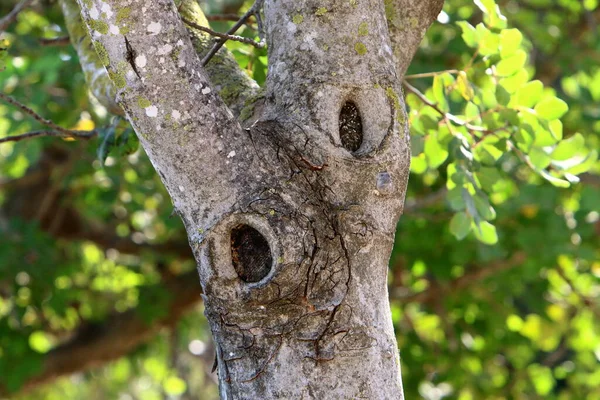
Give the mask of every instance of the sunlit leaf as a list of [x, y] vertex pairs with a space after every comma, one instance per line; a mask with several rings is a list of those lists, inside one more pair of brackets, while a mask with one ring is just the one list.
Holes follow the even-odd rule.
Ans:
[[450, 222], [450, 231], [458, 240], [462, 240], [471, 230], [472, 218], [464, 212], [460, 212], [455, 214], [452, 218]]
[[549, 96], [542, 99], [534, 108], [539, 117], [548, 120], [552, 120], [557, 119], [563, 116], [568, 110], [568, 105], [562, 100], [558, 98], [553, 96]]

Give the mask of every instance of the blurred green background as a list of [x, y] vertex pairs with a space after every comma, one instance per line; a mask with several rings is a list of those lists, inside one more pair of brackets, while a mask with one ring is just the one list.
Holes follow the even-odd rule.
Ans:
[[[406, 91], [413, 146], [413, 161], [405, 212], [400, 222], [390, 265], [389, 287], [395, 328], [401, 352], [406, 399], [600, 399], [600, 164], [597, 159], [600, 137], [600, 11], [598, 0], [447, 0], [443, 11], [429, 31], [408, 72]], [[111, 116], [88, 92], [75, 50], [67, 43], [47, 45], [40, 39], [66, 36], [62, 14], [56, 0], [41, 0], [22, 11], [0, 41], [0, 90], [68, 129], [99, 129], [100, 136], [89, 141], [40, 138], [0, 144], [0, 395], [20, 399], [217, 399], [216, 376], [210, 373], [214, 352], [199, 295], [200, 287], [183, 226], [177, 217], [171, 217], [171, 202], [143, 151], [136, 144], [123, 122], [111, 129]], [[40, 129], [39, 124], [10, 104], [0, 103], [0, 138]], [[262, 85], [266, 77], [267, 53], [238, 43], [227, 44], [243, 68]], [[208, 15], [239, 14], [252, 2], [214, 0], [202, 4]], [[17, 1], [2, 1], [0, 16], [7, 14]], [[241, 34], [256, 37], [255, 25], [250, 23]], [[214, 29], [226, 30], [228, 22], [213, 21]], [[393, 23], [393, 1], [384, 1]]]

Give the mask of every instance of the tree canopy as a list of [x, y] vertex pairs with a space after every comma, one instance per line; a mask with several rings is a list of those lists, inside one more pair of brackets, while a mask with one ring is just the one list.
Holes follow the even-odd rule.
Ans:
[[[600, 185], [600, 164], [597, 159], [600, 137], [600, 8], [597, 0], [447, 0], [437, 22], [431, 27], [403, 78], [412, 145], [412, 166], [404, 215], [399, 222], [390, 267], [390, 297], [401, 356], [405, 398], [452, 399], [511, 398], [592, 399], [600, 396]], [[64, 7], [52, 0], [2, 2], [0, 15], [0, 73], [0, 397], [13, 394], [16, 398], [217, 398], [212, 367], [214, 351], [202, 311], [199, 281], [186, 235], [167, 194], [130, 127], [114, 109], [96, 99], [103, 95], [91, 86], [94, 59], [83, 58], [69, 42]], [[225, 45], [242, 68], [260, 85], [264, 84], [268, 65], [266, 49], [231, 40]], [[214, 31], [225, 32], [254, 2], [215, 0], [201, 3]], [[236, 34], [259, 42], [260, 21], [249, 18]], [[393, 17], [398, 2], [385, 0], [389, 29], [403, 29]], [[368, 26], [359, 26], [357, 36], [368, 35]], [[356, 45], [356, 52], [373, 50]], [[302, 24], [302, 14], [293, 23]]]

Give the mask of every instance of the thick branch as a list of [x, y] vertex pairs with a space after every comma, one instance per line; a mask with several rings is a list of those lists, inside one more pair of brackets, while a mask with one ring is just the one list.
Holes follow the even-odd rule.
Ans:
[[41, 372], [28, 380], [22, 389], [28, 390], [63, 376], [97, 367], [126, 355], [138, 346], [154, 337], [163, 327], [174, 327], [183, 314], [199, 303], [201, 292], [196, 270], [167, 281], [164, 287], [171, 296], [165, 317], [149, 323], [145, 322], [134, 310], [129, 311], [112, 316], [99, 325], [92, 326], [79, 332], [68, 342], [50, 351], [47, 355]]
[[[259, 87], [255, 81], [249, 77], [247, 73], [240, 68], [232, 54], [225, 48], [221, 48], [217, 53], [212, 56], [211, 62], [204, 66], [211, 82], [223, 100], [237, 117], [249, 99], [253, 98], [257, 95]], [[196, 0], [184, 0], [178, 7], [180, 15], [187, 20], [197, 25], [208, 27], [208, 22]], [[213, 46], [213, 42], [210, 35], [191, 26], [187, 26], [193, 41], [194, 46], [200, 59], [204, 59], [210, 51]]]
[[241, 128], [233, 115], [216, 92], [198, 58], [176, 8], [172, 1], [164, 0], [149, 2], [137, 0], [124, 10], [120, 1], [94, 1], [81, 1], [82, 13], [93, 38], [96, 49], [118, 91], [119, 101], [145, 150], [167, 189], [177, 211], [185, 223], [192, 242], [200, 242], [205, 234], [224, 214], [228, 213], [237, 201], [242, 186], [234, 182], [249, 182], [249, 175], [255, 177], [260, 167], [254, 164], [257, 160], [256, 154], [248, 150], [252, 148], [251, 139]]
[[116, 101], [116, 91], [114, 86], [110, 80], [94, 49], [87, 31], [81, 21], [80, 10], [75, 0], [59, 0], [71, 42], [77, 53], [87, 85], [94, 96], [109, 112], [115, 115], [123, 115], [123, 111]]
[[[114, 115], [123, 115], [123, 111], [116, 101], [116, 91], [97, 55], [93, 45], [81, 20], [79, 7], [75, 0], [60, 0], [71, 42], [77, 51], [87, 83], [95, 97]], [[211, 64], [206, 69], [212, 83], [227, 105], [231, 108], [234, 115], [238, 115], [248, 99], [255, 96], [259, 86], [243, 71], [239, 67], [232, 54], [227, 49], [223, 49], [215, 55]], [[201, 26], [208, 26], [208, 23], [197, 2], [193, 0], [183, 0], [178, 8], [180, 14], [189, 21]], [[210, 36], [191, 27], [187, 28], [193, 40], [196, 52], [202, 57], [210, 48], [212, 44]]]
[[386, 14], [398, 76], [402, 78], [411, 62], [427, 30], [431, 24], [438, 16], [443, 6], [444, 0], [385, 0]]

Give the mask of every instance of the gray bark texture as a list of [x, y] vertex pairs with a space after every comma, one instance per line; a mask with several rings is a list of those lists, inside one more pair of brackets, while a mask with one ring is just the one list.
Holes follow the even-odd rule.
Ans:
[[441, 0], [266, 0], [263, 8], [269, 55], [269, 68], [265, 94], [260, 95], [255, 84], [237, 68], [225, 50], [203, 68], [198, 58], [211, 46], [209, 38], [185, 28], [179, 14], [198, 23], [207, 23], [194, 1], [78, 0], [93, 44], [114, 88], [94, 91], [101, 94], [114, 93], [171, 196], [175, 208], [185, 224], [198, 265], [206, 312], [217, 346], [220, 389], [222, 399], [403, 399], [399, 357], [388, 301], [387, 270], [397, 222], [402, 212], [410, 164], [409, 138], [401, 85], [402, 76], [425, 32], [441, 8]]

